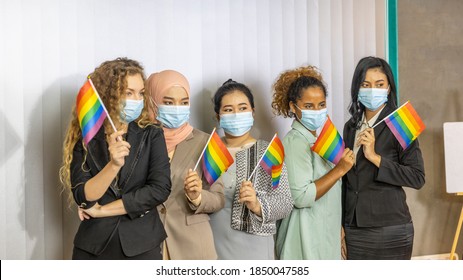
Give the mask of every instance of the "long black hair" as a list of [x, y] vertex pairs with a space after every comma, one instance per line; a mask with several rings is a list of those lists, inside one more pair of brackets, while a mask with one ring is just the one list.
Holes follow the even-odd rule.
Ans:
[[365, 110], [365, 106], [358, 101], [358, 95], [361, 85], [365, 81], [366, 72], [370, 69], [378, 69], [385, 74], [388, 80], [390, 93], [388, 96], [388, 100], [387, 102], [392, 108], [397, 109], [397, 91], [395, 82], [391, 67], [384, 59], [377, 57], [368, 56], [361, 59], [358, 63], [354, 72], [351, 88], [351, 102], [349, 108], [349, 112], [352, 117], [351, 118], [349, 123], [352, 127], [359, 128], [361, 125], [361, 121]]

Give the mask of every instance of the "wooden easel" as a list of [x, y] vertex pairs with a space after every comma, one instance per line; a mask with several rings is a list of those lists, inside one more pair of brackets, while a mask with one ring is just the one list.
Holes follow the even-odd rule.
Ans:
[[[454, 256], [458, 241], [463, 221], [463, 205], [461, 211], [459, 220], [456, 231], [455, 235], [454, 240], [449, 258], [450, 260], [454, 260], [455, 258]], [[463, 193], [458, 193], [455, 195], [462, 196], [463, 196]]]

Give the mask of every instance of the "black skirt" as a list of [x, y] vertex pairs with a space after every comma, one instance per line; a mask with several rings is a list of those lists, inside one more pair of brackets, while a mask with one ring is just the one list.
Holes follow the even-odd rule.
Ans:
[[367, 227], [345, 226], [345, 237], [347, 249], [347, 260], [409, 260], [412, 254], [414, 233], [413, 223], [411, 222], [406, 224], [382, 227]]

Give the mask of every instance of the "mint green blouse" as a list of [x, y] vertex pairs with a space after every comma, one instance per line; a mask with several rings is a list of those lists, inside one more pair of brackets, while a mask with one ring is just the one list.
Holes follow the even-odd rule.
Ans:
[[337, 181], [335, 185], [321, 198], [315, 201], [316, 193], [315, 181], [330, 171], [335, 165], [311, 151], [310, 147], [315, 143], [316, 139], [302, 124], [295, 120], [292, 124], [292, 128], [284, 138], [283, 143], [285, 151], [285, 162], [287, 169], [290, 189], [294, 202], [294, 207], [290, 215], [281, 221], [278, 228], [276, 239], [276, 254], [281, 259], [330, 259], [337, 260], [341, 259], [341, 180]]

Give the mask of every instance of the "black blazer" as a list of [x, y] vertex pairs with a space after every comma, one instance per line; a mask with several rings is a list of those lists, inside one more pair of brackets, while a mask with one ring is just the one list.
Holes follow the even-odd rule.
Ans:
[[[404, 150], [384, 121], [374, 128], [375, 136], [375, 152], [381, 156], [381, 162], [379, 168], [365, 158], [362, 147], [359, 150], [354, 167], [343, 177], [343, 218], [344, 224], [362, 227], [379, 227], [403, 224], [410, 222], [411, 216], [406, 201], [406, 195], [403, 186], [419, 189], [424, 185], [425, 181], [424, 165], [418, 139], [413, 142]], [[346, 146], [353, 150], [356, 128], [352, 126], [349, 120], [345, 125], [343, 135]], [[376, 121], [378, 122], [395, 110], [387, 104]]]
[[170, 165], [162, 129], [152, 125], [142, 129], [134, 122], [130, 122], [126, 136], [126, 140], [131, 144], [130, 153], [125, 159], [125, 163], [118, 174], [119, 178], [114, 180], [103, 196], [97, 201], [87, 201], [84, 192], [84, 186], [87, 181], [98, 173], [109, 161], [108, 147], [103, 126], [94, 138], [88, 143], [86, 158], [81, 140], [76, 143], [73, 153], [73, 159], [71, 165], [71, 181], [74, 198], [77, 204], [85, 208], [89, 208], [97, 202], [102, 206], [118, 199], [122, 199], [127, 215], [102, 218], [94, 218], [82, 221], [80, 225], [74, 240], [74, 246], [93, 254], [98, 255], [103, 252], [114, 233], [118, 232], [124, 253], [129, 257], [137, 255], [159, 246], [166, 237], [166, 233], [156, 210], [156, 206], [166, 201], [171, 191], [170, 170]]

